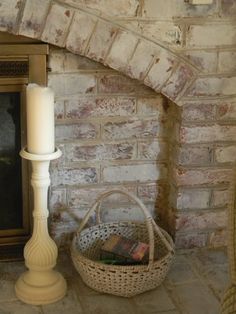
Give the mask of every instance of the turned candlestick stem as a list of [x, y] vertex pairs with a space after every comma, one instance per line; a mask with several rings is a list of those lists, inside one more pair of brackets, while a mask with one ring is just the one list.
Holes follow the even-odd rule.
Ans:
[[58, 158], [61, 156], [61, 152], [58, 148], [54, 153], [44, 155], [32, 154], [23, 149], [20, 153], [21, 157], [31, 161], [32, 165], [32, 172], [31, 183], [34, 193], [33, 230], [32, 236], [25, 246], [24, 251], [25, 265], [29, 270], [21, 275], [15, 285], [15, 290], [17, 297], [25, 303], [38, 305], [43, 304], [53, 303], [64, 297], [67, 287], [65, 280], [61, 274], [53, 270], [56, 264], [58, 254], [58, 250], [56, 244], [51, 238], [48, 232], [48, 226], [47, 221], [49, 213], [47, 207], [47, 200], [48, 188], [50, 184], [49, 167], [50, 161]]

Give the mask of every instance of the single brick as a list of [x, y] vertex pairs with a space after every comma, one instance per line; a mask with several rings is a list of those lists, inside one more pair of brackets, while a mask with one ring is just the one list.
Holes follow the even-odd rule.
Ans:
[[139, 182], [145, 182], [162, 179], [166, 178], [167, 172], [167, 168], [163, 165], [157, 165], [156, 163], [152, 164], [151, 163], [147, 164], [143, 163], [141, 164], [134, 164], [118, 166], [112, 166], [104, 167], [103, 172], [103, 182], [107, 182], [107, 183], [111, 182], [115, 183], [124, 182], [138, 181]]
[[174, 0], [145, 0], [142, 9], [142, 16], [146, 18], [152, 17], [150, 18], [167, 19], [173, 19], [173, 17], [195, 17], [200, 16], [198, 17], [207, 16], [213, 14], [216, 10], [216, 1], [213, 1], [213, 4], [209, 5], [201, 5], [195, 6], [182, 1]]
[[235, 100], [231, 101], [227, 101], [226, 99], [226, 101], [220, 104], [217, 108], [218, 115], [218, 119], [223, 120], [236, 120], [236, 102]]
[[83, 94], [93, 94], [95, 91], [97, 82], [95, 76], [91, 74], [85, 74], [77, 73], [75, 74], [50, 74], [48, 78], [48, 85], [52, 88], [54, 92], [56, 97], [62, 96], [63, 97], [70, 95]]
[[187, 65], [182, 63], [175, 70], [169, 78], [162, 89], [161, 88], [161, 92], [169, 98], [169, 99], [174, 100], [178, 97], [179, 93], [189, 84], [194, 77], [194, 73], [191, 68]]
[[77, 124], [65, 125], [57, 125], [55, 131], [56, 136], [56, 140], [59, 141], [77, 139], [92, 139], [97, 138], [99, 134], [99, 130], [98, 126], [88, 122], [78, 122]]
[[212, 203], [211, 205], [215, 207], [224, 207], [231, 203], [233, 199], [232, 194], [229, 189], [225, 188], [224, 189], [218, 190], [213, 190], [212, 195]]
[[97, 160], [95, 161], [112, 160], [133, 159], [136, 154], [135, 143], [130, 143], [124, 142], [126, 143], [103, 144], [95, 145], [78, 145], [74, 144], [70, 145], [67, 145], [67, 160], [72, 161], [86, 161]]
[[165, 123], [161, 123], [160, 121], [154, 120], [139, 120], [135, 119], [137, 120], [124, 121], [120, 122], [110, 122], [106, 123], [103, 127], [103, 137], [106, 139], [116, 139], [137, 138], [143, 138], [150, 137], [163, 136], [164, 135]]
[[83, 70], [90, 70], [94, 71], [99, 70], [107, 70], [107, 68], [105, 67], [100, 63], [94, 61], [83, 56], [67, 52], [65, 52], [64, 65], [64, 71], [65, 73], [70, 72], [70, 73], [77, 72]]
[[138, 41], [137, 36], [136, 36], [131, 33], [123, 31], [120, 31], [117, 35], [113, 43], [109, 53], [106, 59], [106, 62], [110, 67], [120, 71], [124, 70], [126, 67], [130, 58], [135, 50]]
[[189, 50], [191, 51], [183, 51], [184, 54], [188, 60], [200, 70], [207, 73], [215, 73], [217, 69], [217, 52], [207, 51], [202, 50], [198, 51], [193, 51]]
[[212, 247], [227, 247], [228, 243], [228, 234], [227, 230], [223, 229], [221, 229], [210, 233], [209, 238], [209, 245]]
[[[119, 116], [130, 116], [136, 114], [136, 98], [134, 97], [124, 97], [120, 96], [118, 97], [117, 98], [117, 106], [118, 108], [116, 109], [117, 111], [116, 115]], [[103, 102], [104, 101], [101, 101], [101, 103], [98, 102], [101, 107]], [[115, 114], [110, 113], [110, 116]], [[113, 109], [114, 111], [114, 108]]]
[[175, 169], [174, 173], [174, 177], [175, 181], [178, 186], [183, 186], [187, 185], [191, 186], [196, 185], [214, 185], [228, 183], [232, 181], [232, 171], [229, 169], [214, 169], [208, 168], [194, 169], [190, 169], [178, 168], [180, 169]]
[[[204, 25], [190, 25], [190, 26], [187, 33], [186, 42], [187, 46], [194, 47], [216, 47], [220, 45], [222, 46], [226, 45], [233, 45], [234, 43], [235, 38], [236, 34], [236, 29], [234, 24], [225, 23], [225, 24], [221, 23], [213, 24], [215, 23], [208, 24], [204, 23]], [[227, 34], [227, 36], [224, 35]]]
[[53, 73], [64, 73], [64, 63], [65, 55], [64, 50], [60, 49], [54, 49], [50, 48], [49, 60], [49, 64], [50, 72]]
[[111, 23], [99, 21], [91, 38], [87, 49], [86, 56], [90, 58], [99, 62], [103, 62], [115, 35], [118, 30], [118, 28]]
[[168, 144], [165, 142], [158, 141], [151, 139], [153, 140], [146, 140], [138, 143], [138, 155], [139, 159], [144, 160], [146, 159], [151, 160], [156, 160], [160, 161], [160, 160], [164, 161], [168, 159]]
[[142, 200], [146, 202], [149, 201], [155, 201], [156, 205], [158, 206], [166, 201], [166, 197], [168, 193], [168, 185], [163, 184], [161, 185], [154, 183], [150, 184], [143, 184], [138, 186], [138, 197], [142, 199]]
[[224, 96], [235, 95], [235, 91], [236, 77], [234, 76], [230, 77], [228, 76], [226, 77], [212, 77], [198, 78], [187, 93], [187, 96]]
[[88, 167], [86, 168], [74, 169], [70, 169], [54, 170], [51, 175], [52, 181], [52, 186], [56, 186], [75, 185], [88, 184], [97, 183], [98, 181], [98, 171], [96, 168], [92, 167]]
[[152, 61], [158, 50], [158, 46], [155, 45], [141, 39], [134, 53], [134, 54], [129, 62], [127, 69], [127, 74], [132, 77], [140, 80], [143, 79], [147, 72]]
[[[120, 189], [124, 188], [131, 193], [135, 195], [136, 193], [136, 186], [132, 186], [126, 185], [125, 186], [119, 185], [110, 185], [108, 186], [98, 186], [94, 187], [92, 186], [88, 188], [82, 187], [78, 189], [69, 189], [68, 192], [68, 203], [70, 207], [74, 207], [76, 208], [79, 206], [87, 207], [87, 208], [92, 206], [92, 205], [102, 193], [106, 192], [112, 189]], [[110, 206], [116, 204], [124, 204], [132, 202], [127, 198], [127, 197], [122, 194], [117, 193], [107, 197], [103, 202], [103, 205], [107, 206], [109, 204]]]
[[50, 0], [40, 1], [42, 0], [27, 0], [24, 9], [22, 19], [20, 26], [19, 33], [21, 35], [27, 36], [28, 37], [37, 38], [40, 36], [42, 28], [44, 27], [45, 22], [49, 8], [50, 2]]
[[197, 248], [206, 247], [208, 239], [208, 235], [207, 233], [199, 232], [195, 231], [197, 232], [193, 233], [195, 232], [191, 233], [188, 232], [184, 233], [180, 232], [176, 232], [175, 243], [176, 248], [183, 249], [188, 249]]
[[64, 46], [64, 42], [66, 33], [69, 28], [72, 16], [73, 16], [73, 11], [69, 9], [57, 4], [53, 4], [51, 8], [45, 24], [44, 30], [41, 39], [46, 42], [57, 45], [58, 46]]
[[231, 126], [217, 125], [213, 125], [211, 126], [205, 126], [181, 127], [180, 132], [180, 141], [183, 143], [198, 143], [222, 141], [230, 141], [234, 140], [236, 132], [236, 126], [232, 125]]
[[236, 70], [236, 52], [234, 51], [220, 51], [219, 54], [219, 61], [218, 70], [220, 73], [227, 72], [235, 72]]
[[224, 211], [215, 211], [197, 212], [179, 213], [176, 222], [176, 229], [183, 232], [184, 231], [196, 230], [216, 228], [222, 228], [226, 227], [227, 223], [227, 213], [224, 209]]
[[[137, 16], [137, 12], [139, 5], [140, 5], [139, 0], [123, 0], [119, 1], [115, 0], [109, 1], [111, 0], [105, 0], [104, 9], [104, 13], [106, 7], [107, 14], [110, 15], [124, 16], [126, 17], [128, 16], [133, 17]], [[97, 0], [97, 2], [100, 9], [101, 7], [100, 0]]]
[[[115, 208], [110, 206], [108, 208], [104, 208], [102, 220], [106, 222], [117, 221], [144, 221], [144, 216], [142, 212], [141, 213], [140, 208], [138, 205], [134, 204], [130, 204], [122, 205], [122, 203], [119, 207], [119, 205], [115, 206]], [[155, 218], [154, 208], [153, 204], [147, 204], [146, 206], [147, 210], [151, 216]]]
[[65, 76], [62, 74], [49, 74], [48, 77], [48, 85], [54, 92], [56, 98], [62, 96], [60, 97], [65, 97]]
[[0, 31], [5, 32], [13, 32], [16, 25], [18, 15], [20, 10], [23, 3], [23, 0], [1, 0], [0, 13]]
[[66, 47], [68, 50], [78, 54], [84, 55], [88, 42], [96, 24], [96, 18], [83, 12], [77, 10], [74, 16], [72, 24], [71, 24], [69, 33], [66, 40]]
[[155, 57], [155, 61], [144, 80], [144, 83], [151, 87], [158, 92], [162, 89], [161, 88], [171, 75], [176, 62], [175, 57], [169, 54], [166, 50], [162, 49], [159, 54]]
[[100, 117], [119, 116], [131, 116], [135, 114], [136, 105], [135, 98], [131, 97], [102, 97], [92, 98], [89, 97], [85, 98], [80, 98], [77, 100], [69, 100], [66, 104], [66, 117], [69, 119], [88, 118], [93, 117], [97, 117], [102, 116]]
[[182, 119], [186, 120], [187, 122], [191, 121], [196, 122], [211, 120], [215, 119], [216, 113], [216, 109], [214, 104], [203, 102], [185, 102], [182, 108]]
[[204, 209], [209, 207], [211, 192], [210, 190], [188, 189], [184, 189], [186, 190], [182, 190], [178, 193], [177, 200], [177, 207], [179, 210], [184, 209]]
[[121, 75], [113, 74], [104, 74], [106, 75], [100, 77], [99, 81], [98, 90], [101, 93], [107, 93], [111, 94], [113, 93], [122, 94], [131, 93], [135, 93], [138, 88], [137, 87], [137, 82], [127, 77]]
[[[89, 1], [91, 0], [86, 0], [85, 2], [86, 6], [97, 11], [101, 12], [107, 16], [114, 17], [116, 16], [121, 17], [121, 16], [128, 17], [132, 17], [136, 16], [137, 8], [138, 10], [139, 1], [137, 0], [118, 0], [120, 1], [114, 0], [95, 0]], [[83, 5], [84, 0], [78, 0], [75, 2], [82, 2]]]
[[234, 163], [236, 160], [236, 147], [235, 145], [231, 145], [231, 146], [224, 147], [220, 147], [216, 148], [215, 153], [215, 157], [217, 162], [222, 163], [228, 163], [226, 162]]
[[149, 200], [153, 201], [156, 200], [157, 196], [158, 196], [158, 192], [159, 186], [156, 185], [158, 184], [153, 184], [153, 183], [151, 184], [139, 185], [138, 188], [138, 196], [141, 198], [147, 200], [145, 201]]
[[[182, 25], [177, 25], [171, 21], [163, 20], [154, 21], [153, 19], [151, 23], [147, 23], [147, 21], [143, 20], [144, 21], [140, 20], [138, 22], [134, 21], [127, 21], [125, 25], [130, 29], [131, 29], [147, 38], [149, 38], [155, 42], [160, 43], [160, 42], [166, 45], [173, 47], [180, 47], [183, 42], [183, 34], [184, 34]], [[149, 52], [147, 51], [147, 53], [151, 53]]]
[[152, 97], [138, 97], [137, 100], [137, 107], [138, 115], [145, 116], [154, 116], [158, 119], [163, 119], [168, 118], [168, 106], [166, 106], [166, 102], [164, 97], [161, 95], [157, 94], [156, 96]]
[[202, 146], [190, 146], [186, 147], [184, 146], [177, 149], [177, 159], [179, 164], [182, 165], [208, 165], [211, 163], [212, 159], [212, 149], [210, 146], [206, 146], [200, 145]]
[[65, 95], [78, 94], [90, 94], [95, 92], [96, 84], [96, 79], [95, 75], [91, 74], [67, 74], [64, 76], [65, 84]]

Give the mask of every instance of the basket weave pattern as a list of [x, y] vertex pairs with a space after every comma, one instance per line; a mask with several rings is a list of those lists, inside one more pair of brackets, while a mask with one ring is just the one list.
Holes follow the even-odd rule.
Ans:
[[[71, 251], [72, 260], [77, 270], [86, 284], [97, 291], [126, 297], [130, 297], [155, 288], [164, 280], [173, 259], [173, 242], [170, 236], [166, 232], [156, 225], [144, 205], [134, 196], [123, 190], [115, 190], [103, 194], [89, 211], [83, 220], [79, 229], [72, 242]], [[130, 239], [137, 240], [142, 242], [149, 243], [150, 247], [149, 254], [149, 261], [147, 265], [109, 265], [99, 262], [100, 254], [100, 249], [104, 242], [113, 234], [120, 235]], [[131, 222], [129, 221], [101, 223], [100, 216], [100, 203], [102, 199], [114, 193], [121, 193], [126, 195], [136, 201], [143, 211], [146, 217], [145, 222]], [[98, 220], [98, 225], [83, 229], [88, 220], [90, 213], [96, 209]]]
[[236, 286], [234, 285], [232, 285], [232, 286], [228, 288], [224, 295], [224, 297], [222, 301], [221, 308], [221, 314], [235, 314], [236, 312]]

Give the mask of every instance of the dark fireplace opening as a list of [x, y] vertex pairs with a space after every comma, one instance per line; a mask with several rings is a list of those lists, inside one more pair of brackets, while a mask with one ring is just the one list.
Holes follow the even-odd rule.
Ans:
[[0, 261], [5, 260], [14, 260], [23, 258], [23, 248], [30, 235], [31, 222], [30, 217], [30, 202], [29, 173], [28, 164], [20, 157], [19, 152], [26, 142], [25, 115], [25, 97], [23, 85], [0, 85]]
[[19, 155], [19, 152], [21, 148], [21, 135], [20, 93], [0, 93], [0, 123], [1, 127], [0, 138], [0, 202], [1, 206], [0, 215], [0, 230], [14, 229], [23, 228], [23, 213], [22, 190], [22, 180], [21, 159]]
[[0, 32], [0, 261], [7, 260], [23, 259], [23, 247], [30, 237], [32, 228], [33, 192], [30, 182], [31, 164], [27, 160], [20, 157], [19, 154], [22, 148], [26, 146], [27, 129], [26, 128], [26, 86], [30, 83], [35, 83], [43, 86], [47, 86], [47, 56], [49, 52], [48, 45], [35, 40]]

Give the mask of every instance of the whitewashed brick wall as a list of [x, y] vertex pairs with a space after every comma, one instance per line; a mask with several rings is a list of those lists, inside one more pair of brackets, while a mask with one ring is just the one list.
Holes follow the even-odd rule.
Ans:
[[[75, 214], [81, 216], [97, 194], [107, 188], [123, 184], [143, 199], [153, 214], [157, 212], [161, 220], [175, 236], [177, 247], [218, 246], [226, 244], [226, 223], [227, 209], [232, 198], [229, 191], [236, 160], [236, 41], [236, 5], [234, 0], [213, 0], [211, 5], [192, 6], [183, 0], [68, 0], [61, 1], [38, 0], [0, 0], [0, 30], [39, 39], [62, 48], [51, 50], [49, 84], [56, 92], [57, 142], [65, 154], [61, 160], [54, 162], [52, 167], [53, 179], [51, 204], [52, 232], [58, 243], [65, 240], [77, 224]], [[67, 51], [86, 56], [99, 63], [72, 54]], [[128, 204], [127, 214], [133, 212], [132, 205]], [[118, 198], [115, 202], [119, 207], [124, 200]], [[103, 67], [101, 63], [109, 66], [119, 72]], [[142, 83], [152, 88], [156, 93], [145, 87]], [[158, 94], [165, 94], [170, 102]], [[134, 81], [123, 74], [140, 81]]]
[[[168, 155], [169, 113], [171, 109], [163, 96], [157, 94], [137, 81], [128, 78], [114, 71], [84, 57], [76, 56], [62, 49], [50, 48], [49, 65], [51, 69], [49, 76], [49, 85], [56, 91], [56, 139], [57, 143], [63, 151], [63, 155], [59, 161], [54, 162], [51, 168], [52, 176], [52, 184], [50, 204], [51, 218], [51, 231], [59, 244], [64, 244], [68, 237], [78, 226], [78, 222], [73, 216], [81, 218], [100, 193], [111, 188], [122, 187], [139, 196], [145, 203], [153, 216], [157, 217], [156, 206], [164, 209], [167, 199], [165, 190], [168, 189], [167, 175], [168, 161]], [[118, 195], [108, 199], [104, 206], [104, 214], [107, 219], [134, 218], [142, 218], [137, 207], [122, 196]], [[70, 92], [66, 92], [64, 85], [73, 82], [70, 87]]]

